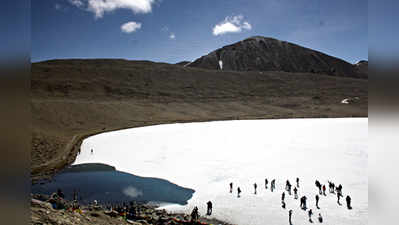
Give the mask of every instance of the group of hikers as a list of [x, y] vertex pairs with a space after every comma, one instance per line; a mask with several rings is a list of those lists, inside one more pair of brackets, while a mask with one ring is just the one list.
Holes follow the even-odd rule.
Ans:
[[[285, 189], [281, 196], [282, 208], [286, 208], [285, 198], [286, 196], [286, 191], [290, 195], [294, 194], [294, 199], [298, 199], [298, 190], [300, 186], [300, 182], [299, 178], [296, 178], [296, 184], [297, 185], [293, 186], [288, 179], [286, 182]], [[340, 183], [337, 187], [332, 181], [328, 181], [329, 188], [329, 192], [337, 195], [337, 203], [341, 206], [340, 198], [343, 197], [342, 190], [342, 186]], [[326, 191], [326, 185], [322, 184], [316, 179], [315, 184], [318, 189], [318, 194], [315, 195], [316, 204], [315, 205], [317, 209], [320, 209], [319, 205], [320, 197], [319, 195], [327, 196]], [[300, 199], [300, 208], [305, 211], [307, 210], [307, 197], [303, 195]], [[346, 201], [346, 205], [349, 210], [353, 209], [352, 208], [351, 203], [351, 197], [347, 194]], [[276, 181], [274, 178], [270, 183], [270, 189], [272, 193], [276, 188]], [[309, 222], [313, 223], [312, 217], [313, 213], [313, 209], [309, 209], [307, 212], [309, 218]], [[290, 225], [292, 224], [292, 220], [293, 210], [291, 209], [287, 212], [289, 212], [289, 221]], [[240, 188], [241, 187], [237, 187], [237, 197], [240, 198], [242, 192]], [[265, 189], [269, 189], [269, 181], [266, 177], [265, 182]], [[323, 218], [320, 212], [317, 219], [321, 223], [323, 222]], [[254, 194], [257, 194], [257, 190], [258, 186], [257, 183], [254, 183]], [[229, 185], [231, 194], [233, 191], [233, 184], [232, 181]]]
[[[200, 215], [198, 209], [198, 208], [199, 207], [195, 206], [191, 213], [191, 222], [197, 222], [199, 219]], [[206, 215], [209, 216], [212, 214], [212, 203], [213, 202], [209, 201], [207, 203], [207, 211]]]

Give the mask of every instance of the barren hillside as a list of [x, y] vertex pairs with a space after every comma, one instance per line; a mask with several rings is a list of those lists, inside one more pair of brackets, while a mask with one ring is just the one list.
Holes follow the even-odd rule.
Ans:
[[[307, 73], [267, 72], [228, 72], [141, 61], [111, 60], [99, 59], [97, 60], [56, 60], [32, 64], [32, 96], [33, 132], [31, 176], [33, 180], [55, 172], [74, 161], [82, 140], [91, 135], [107, 131], [166, 123], [220, 120], [313, 117], [368, 117], [368, 80]], [[349, 97], [360, 97], [357, 101], [350, 104], [341, 104], [342, 100]]]

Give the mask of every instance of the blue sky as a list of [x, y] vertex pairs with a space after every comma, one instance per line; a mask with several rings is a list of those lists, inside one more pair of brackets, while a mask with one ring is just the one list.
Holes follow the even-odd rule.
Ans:
[[40, 0], [31, 3], [31, 58], [33, 62], [59, 58], [119, 58], [174, 63], [185, 60], [193, 60], [225, 45], [239, 41], [251, 36], [258, 35], [285, 40], [341, 58], [352, 63], [362, 59], [368, 59], [368, 13], [367, 0], [336, 0], [332, 1], [322, 0]]

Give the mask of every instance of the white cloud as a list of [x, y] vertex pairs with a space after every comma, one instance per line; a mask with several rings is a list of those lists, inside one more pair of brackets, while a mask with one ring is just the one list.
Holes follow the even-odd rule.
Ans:
[[100, 18], [103, 17], [104, 13], [113, 11], [117, 9], [129, 9], [134, 13], [148, 13], [152, 11], [152, 4], [156, 1], [154, 0], [88, 0], [88, 10], [94, 13], [96, 18]]
[[130, 186], [126, 188], [123, 191], [124, 194], [130, 197], [135, 198], [143, 195], [143, 192], [136, 189], [136, 188]]
[[214, 26], [213, 31], [213, 35], [218, 36], [218, 35], [222, 35], [228, 33], [238, 33], [243, 31], [244, 30], [250, 30], [252, 29], [252, 25], [247, 21], [242, 22], [243, 18], [244, 19], [243, 15], [237, 15], [239, 16], [227, 17], [226, 16], [225, 20]]
[[102, 18], [106, 12], [110, 12], [114, 11], [118, 9], [130, 9], [134, 13], [150, 13], [152, 10], [152, 5], [157, 3], [159, 4], [161, 0], [68, 0], [71, 4], [77, 7], [94, 13], [96, 18]]
[[176, 37], [174, 33], [171, 33], [169, 37], [171, 39], [175, 39]]
[[68, 0], [71, 4], [77, 7], [82, 7], [84, 5], [82, 0]]
[[137, 23], [137, 22], [132, 21], [127, 23], [126, 23], [121, 26], [121, 28], [122, 32], [126, 33], [130, 33], [134, 32], [142, 27], [142, 24], [141, 23]]

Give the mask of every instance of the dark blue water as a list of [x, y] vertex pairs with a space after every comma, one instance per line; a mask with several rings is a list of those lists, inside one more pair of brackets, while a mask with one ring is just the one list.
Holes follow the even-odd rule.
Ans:
[[[126, 202], [130, 201], [147, 202], [151, 202], [174, 203], [184, 205], [192, 197], [194, 190], [182, 187], [163, 179], [142, 177], [114, 170], [102, 170], [98, 171], [88, 170], [77, 171], [75, 165], [73, 170], [68, 169], [55, 176], [52, 182], [43, 184], [36, 184], [32, 186], [32, 193], [37, 194], [50, 194], [56, 192], [59, 187], [64, 193], [66, 199], [71, 200], [73, 199], [74, 190], [78, 190], [78, 198], [81, 203], [88, 203], [96, 200], [103, 203], [114, 202]], [[76, 166], [82, 166], [84, 164]]]

